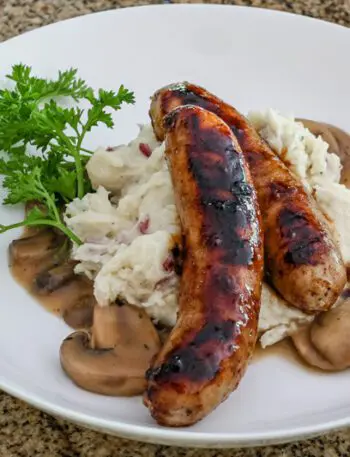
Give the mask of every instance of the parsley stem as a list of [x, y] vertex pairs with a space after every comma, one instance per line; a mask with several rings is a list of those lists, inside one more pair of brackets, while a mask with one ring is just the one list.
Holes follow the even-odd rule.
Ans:
[[65, 143], [67, 147], [74, 159], [76, 172], [77, 184], [77, 196], [80, 200], [85, 195], [84, 188], [84, 172], [81, 159], [80, 153], [80, 149], [83, 138], [87, 130], [83, 130], [80, 136], [76, 146], [72, 143], [70, 139], [66, 136], [64, 132], [58, 130], [55, 125], [51, 121], [47, 121], [52, 127], [52, 128], [61, 139]]
[[80, 152], [82, 148], [82, 143], [85, 136], [90, 126], [88, 122], [87, 123], [82, 129], [81, 133], [78, 138], [78, 140], [76, 146], [77, 153], [75, 157], [76, 167], [77, 178], [78, 190], [78, 198], [83, 198], [85, 192], [84, 191], [84, 170], [82, 164]]
[[77, 177], [77, 195], [79, 199], [83, 198], [85, 193], [84, 190], [84, 172], [83, 168], [80, 153], [78, 148], [78, 153], [74, 155], [75, 161], [75, 165]]
[[48, 225], [56, 228], [63, 232], [68, 238], [78, 245], [82, 245], [83, 244], [79, 237], [72, 232], [69, 228], [62, 223], [53, 220], [45, 219], [40, 219], [33, 221], [28, 221], [24, 220], [20, 222], [13, 224], [5, 226], [0, 224], [0, 233], [3, 233], [9, 230], [25, 226], [36, 226], [43, 225], [48, 226]]
[[89, 155], [93, 155], [94, 153], [95, 152], [88, 149], [81, 147], [80, 150], [89, 154]]

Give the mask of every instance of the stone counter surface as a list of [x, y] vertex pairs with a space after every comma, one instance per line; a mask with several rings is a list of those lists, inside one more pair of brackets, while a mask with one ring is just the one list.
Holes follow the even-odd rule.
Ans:
[[[329, 457], [350, 457], [350, 430], [332, 433], [316, 439], [273, 447], [239, 450], [218, 450], [188, 449], [146, 444], [121, 439], [90, 431], [47, 415], [0, 391], [0, 457], [178, 457]], [[88, 13], [118, 7], [162, 3], [162, 1], [130, 0], [0, 0], [0, 41], [24, 32], [53, 22]], [[235, 1], [223, 0], [216, 0], [208, 3], [229, 3], [262, 7], [292, 12], [320, 18], [350, 27], [350, 0], [292, 0], [288, 1], [268, 0], [239, 0]]]

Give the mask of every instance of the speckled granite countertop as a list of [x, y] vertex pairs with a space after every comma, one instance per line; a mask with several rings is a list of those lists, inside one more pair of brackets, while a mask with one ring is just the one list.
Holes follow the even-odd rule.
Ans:
[[[330, 434], [316, 439], [280, 446], [242, 450], [200, 450], [173, 448], [124, 440], [90, 431], [52, 417], [36, 410], [0, 391], [0, 457], [177, 457], [341, 457], [350, 457], [350, 430]], [[105, 10], [111, 8], [163, 2], [156, 0], [0, 0], [0, 41], [34, 28], [64, 19], [91, 12]], [[350, 0], [235, 0], [210, 0], [203, 3], [227, 3], [256, 6], [270, 8], [308, 15], [350, 26]]]
[[[87, 13], [105, 10], [112, 8], [139, 5], [163, 3], [160, 0], [49, 0], [0, 0], [0, 41], [28, 30], [47, 24]], [[331, 21], [340, 24], [350, 26], [350, 0], [203, 0], [202, 3], [215, 3], [245, 5], [269, 8], [307, 15]], [[200, 3], [200, 0], [173, 0], [172, 3]]]

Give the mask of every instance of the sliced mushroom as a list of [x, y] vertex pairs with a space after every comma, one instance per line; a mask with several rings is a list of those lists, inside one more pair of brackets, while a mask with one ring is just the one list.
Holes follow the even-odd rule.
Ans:
[[301, 356], [306, 362], [313, 366], [329, 371], [336, 371], [343, 370], [350, 367], [350, 299], [345, 291], [334, 308], [317, 316], [309, 327], [292, 336], [293, 343]]
[[35, 279], [35, 288], [37, 293], [45, 295], [51, 293], [71, 281], [76, 277], [74, 270], [75, 262], [67, 261], [62, 264], [54, 267], [46, 271], [41, 272]]
[[[63, 247], [64, 243], [64, 237], [58, 235], [49, 229], [37, 233], [37, 234], [20, 238], [11, 242], [9, 249], [10, 261], [10, 265], [19, 262], [24, 262], [29, 261], [32, 263], [41, 260], [47, 256], [54, 257], [58, 249]], [[66, 256], [66, 249], [64, 253]]]
[[101, 394], [117, 396], [131, 396], [143, 393], [146, 385], [145, 373], [149, 366], [152, 359], [160, 349], [160, 341], [154, 326], [144, 310], [128, 305], [119, 306], [115, 305], [106, 307], [95, 306], [94, 311], [94, 318], [92, 333], [84, 332], [75, 332], [62, 342], [60, 353], [60, 358], [62, 366], [67, 375], [79, 386], [87, 390]]
[[321, 355], [313, 345], [310, 340], [310, 326], [309, 326], [297, 332], [297, 333], [292, 336], [292, 340], [296, 349], [298, 353], [301, 357], [307, 364], [321, 369], [327, 371], [334, 371], [333, 365]]
[[27, 288], [31, 289], [36, 276], [43, 271], [45, 271], [63, 262], [67, 258], [69, 245], [64, 237], [47, 228], [38, 232], [30, 236], [26, 236], [12, 242], [9, 248], [9, 263], [14, 277]]
[[310, 332], [310, 339], [312, 343], [325, 358], [338, 370], [342, 370], [350, 367], [350, 298], [341, 300], [340, 304], [331, 310], [318, 316], [311, 327]]
[[72, 307], [64, 310], [63, 314], [63, 318], [67, 325], [76, 330], [87, 329], [91, 329], [93, 322], [93, 314], [95, 303], [93, 295], [90, 300], [86, 299], [77, 303]]
[[81, 307], [93, 307], [94, 303], [92, 283], [84, 277], [80, 276], [76, 276], [73, 280], [64, 284], [59, 288], [55, 290], [45, 297], [45, 304], [48, 309], [62, 316], [67, 315], [68, 312], [74, 308]]

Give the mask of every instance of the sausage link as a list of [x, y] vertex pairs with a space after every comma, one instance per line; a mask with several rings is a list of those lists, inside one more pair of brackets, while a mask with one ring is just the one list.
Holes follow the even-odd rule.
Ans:
[[245, 117], [232, 107], [200, 87], [189, 83], [179, 83], [164, 88], [155, 93], [151, 102], [150, 114], [156, 136], [160, 139], [164, 139], [163, 118], [176, 107], [189, 104], [199, 106], [216, 114], [226, 122], [236, 136], [248, 163], [257, 193], [263, 220], [265, 247], [265, 262], [267, 278], [277, 290], [289, 303], [307, 313], [311, 314], [327, 310], [332, 306], [343, 289], [346, 282], [346, 270], [339, 251], [332, 237], [326, 220], [314, 201], [297, 178], [261, 138]]
[[177, 323], [147, 374], [148, 386], [144, 399], [154, 418], [161, 424], [169, 426], [183, 426], [193, 424], [205, 416], [223, 401], [238, 384], [245, 371], [256, 342], [263, 268], [263, 247], [260, 217], [256, 195], [248, 168], [238, 143], [228, 126], [216, 115], [199, 107], [184, 106], [173, 111], [165, 120], [166, 130], [166, 155], [169, 165], [184, 238], [184, 250], [183, 271], [180, 284], [179, 311]]

